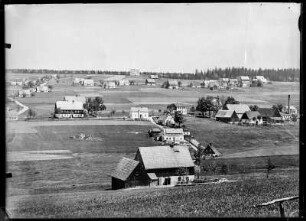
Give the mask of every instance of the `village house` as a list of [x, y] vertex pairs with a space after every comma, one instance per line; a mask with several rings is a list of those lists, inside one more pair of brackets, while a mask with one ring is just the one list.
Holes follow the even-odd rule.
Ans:
[[211, 81], [207, 80], [205, 80], [201, 83], [201, 87], [204, 88], [208, 88], [209, 86], [209, 82]]
[[182, 115], [187, 115], [188, 111], [188, 107], [191, 106], [189, 104], [177, 103], [175, 103], [176, 109], [177, 107], [176, 111], [178, 111], [182, 113]]
[[7, 107], [6, 115], [6, 119], [9, 121], [13, 121], [18, 120], [18, 111], [13, 109], [14, 110], [12, 110], [8, 108]]
[[150, 74], [150, 78], [153, 79], [159, 79], [159, 78], [157, 74], [154, 75], [153, 73], [151, 76]]
[[251, 111], [248, 105], [244, 104], [226, 104], [226, 105], [225, 109], [227, 110], [231, 110], [235, 111], [239, 119], [240, 120], [242, 116], [245, 112], [247, 112]]
[[156, 84], [155, 80], [153, 79], [146, 79], [145, 83], [147, 84], [145, 85], [153, 86], [157, 85]]
[[116, 88], [116, 84], [115, 81], [106, 81], [104, 84], [104, 88], [111, 89], [112, 89]]
[[138, 69], [131, 69], [129, 73], [131, 77], [132, 76], [140, 76], [140, 70]]
[[157, 121], [158, 124], [166, 126], [170, 126], [175, 124], [175, 122], [173, 116], [170, 114], [165, 114], [161, 116], [160, 115]]
[[238, 87], [239, 81], [238, 83], [238, 79], [229, 79], [229, 86], [232, 87]]
[[126, 86], [130, 85], [130, 84], [129, 80], [125, 79], [121, 79], [120, 81], [119, 79], [119, 86]]
[[[285, 113], [297, 115], [298, 113], [297, 108], [291, 105], [290, 104], [290, 108], [288, 108], [288, 104], [287, 106], [284, 106], [282, 110], [283, 113]], [[287, 110], [291, 109], [290, 110], [290, 111]]]
[[205, 159], [219, 157], [222, 155], [213, 145], [212, 143], [209, 143], [205, 148], [203, 152], [204, 152], [205, 158]]
[[83, 82], [83, 86], [94, 86], [94, 80], [92, 79], [84, 79]]
[[18, 79], [19, 80], [15, 80], [10, 82], [12, 86], [22, 86], [23, 85], [23, 81]]
[[219, 88], [220, 84], [219, 86], [219, 81], [217, 80], [209, 80], [208, 87], [208, 88], [212, 88], [215, 89]]
[[55, 105], [55, 109], [54, 114], [56, 118], [83, 118], [84, 116], [84, 112], [83, 103], [78, 101], [56, 101]]
[[219, 78], [219, 87], [222, 88], [226, 88], [228, 86], [229, 78]]
[[238, 116], [234, 110], [219, 110], [215, 116], [216, 120], [217, 121], [221, 121], [227, 123], [232, 123], [237, 122], [239, 121], [239, 117]]
[[84, 79], [82, 78], [75, 78], [73, 82], [74, 85], [80, 84], [78, 85], [83, 85]]
[[188, 148], [184, 146], [156, 146], [152, 147], [139, 147], [134, 160], [126, 158], [122, 158], [115, 169], [111, 172], [112, 182], [112, 189], [117, 189], [141, 186], [146, 186], [150, 187], [155, 186], [175, 186], [178, 182], [191, 183], [194, 179], [194, 164], [190, 155]]
[[262, 118], [262, 121], [265, 126], [268, 123], [282, 123], [283, 121], [283, 119], [279, 111], [275, 110], [271, 108], [259, 108], [258, 112], [259, 112]]
[[245, 124], [258, 125], [262, 125], [263, 121], [262, 122], [262, 118], [259, 112], [257, 111], [248, 111], [250, 112], [246, 112], [242, 115], [241, 120], [241, 122]]
[[168, 81], [169, 85], [169, 89], [178, 89], [179, 88], [178, 83], [178, 81], [176, 80], [170, 80]]
[[18, 91], [18, 96], [21, 97], [31, 97], [32, 92], [31, 91], [30, 89], [23, 89]]
[[239, 86], [242, 87], [250, 87], [250, 80], [249, 76], [241, 76], [238, 78]]
[[170, 142], [179, 143], [184, 141], [184, 132], [182, 128], [165, 128], [163, 132], [162, 139], [163, 141]]
[[258, 81], [259, 80], [263, 83], [267, 83], [267, 79], [263, 76], [255, 76], [254, 79]]
[[133, 119], [147, 119], [149, 116], [149, 111], [147, 107], [131, 107], [130, 112], [130, 118]]
[[42, 92], [49, 92], [49, 88], [46, 86], [44, 85], [40, 85], [36, 87], [36, 91], [37, 93]]
[[77, 96], [64, 96], [64, 100], [63, 98], [64, 101], [73, 102], [77, 101], [78, 102], [82, 102], [84, 105], [86, 102], [86, 98], [84, 96], [80, 96], [76, 95]]

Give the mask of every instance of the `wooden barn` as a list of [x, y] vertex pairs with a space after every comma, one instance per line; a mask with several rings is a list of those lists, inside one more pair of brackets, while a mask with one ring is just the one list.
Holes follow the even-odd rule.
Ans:
[[237, 122], [239, 121], [239, 117], [238, 116], [234, 110], [219, 110], [215, 116], [215, 117], [217, 121], [221, 121], [226, 123], [230, 123]]
[[258, 112], [259, 112], [262, 118], [263, 124], [269, 123], [273, 123], [278, 121], [282, 121], [282, 117], [279, 111], [276, 111], [271, 108], [259, 108]]
[[112, 180], [112, 189], [117, 189], [140, 186], [173, 186], [180, 182], [188, 184], [194, 179], [194, 164], [187, 146], [154, 146], [152, 147], [139, 147], [134, 160], [126, 158], [122, 158], [115, 169], [111, 174]]
[[212, 143], [210, 143], [205, 147], [204, 152], [205, 157], [217, 157], [221, 156], [221, 153], [214, 147]]
[[250, 112], [246, 112], [242, 115], [241, 120], [242, 123], [257, 125], [261, 125], [263, 123], [262, 118], [259, 112], [257, 111], [248, 111]]

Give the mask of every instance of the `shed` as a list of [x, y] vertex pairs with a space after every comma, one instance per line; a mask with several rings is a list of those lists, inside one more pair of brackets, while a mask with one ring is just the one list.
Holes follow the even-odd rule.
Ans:
[[234, 110], [219, 110], [215, 116], [215, 117], [217, 121], [221, 121], [227, 123], [233, 122], [237, 122], [239, 121], [239, 117], [238, 116]]
[[205, 156], [212, 157], [218, 157], [222, 155], [213, 145], [214, 144], [210, 143], [205, 147], [204, 152]]
[[259, 112], [257, 111], [249, 111], [247, 112], [246, 112], [242, 115], [241, 120], [244, 123], [254, 124], [258, 125], [262, 124], [262, 118]]

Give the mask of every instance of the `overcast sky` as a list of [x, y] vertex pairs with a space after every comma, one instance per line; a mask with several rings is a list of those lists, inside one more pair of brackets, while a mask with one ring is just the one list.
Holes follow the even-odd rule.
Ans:
[[142, 71], [165, 71], [194, 72], [195, 68], [204, 70], [217, 67], [278, 68], [299, 68], [300, 60], [300, 34], [298, 28], [298, 20], [300, 13], [300, 4], [292, 3], [244, 3], [178, 4], [86, 4], [38, 5], [10, 5], [5, 7], [5, 32], [6, 42], [12, 44], [12, 48], [6, 50], [6, 68], [84, 69], [105, 70], [128, 70], [136, 67]]

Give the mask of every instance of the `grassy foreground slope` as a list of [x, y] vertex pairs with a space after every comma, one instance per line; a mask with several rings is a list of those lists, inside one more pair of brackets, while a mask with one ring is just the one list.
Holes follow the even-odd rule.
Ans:
[[[80, 192], [76, 193], [47, 195], [49, 194], [19, 197], [15, 199], [15, 205], [11, 207], [10, 214], [15, 218], [21, 217], [26, 218], [62, 218], [75, 217], [80, 218], [87, 217], [279, 217], [278, 205], [272, 205], [267, 207], [257, 208], [253, 208], [253, 205], [288, 196], [298, 195], [298, 171], [286, 171], [266, 179], [263, 174], [255, 179], [251, 177], [234, 182], [228, 183], [210, 184], [191, 187], [182, 187], [110, 191]], [[297, 216], [298, 206], [298, 200], [284, 203], [286, 216]]]

